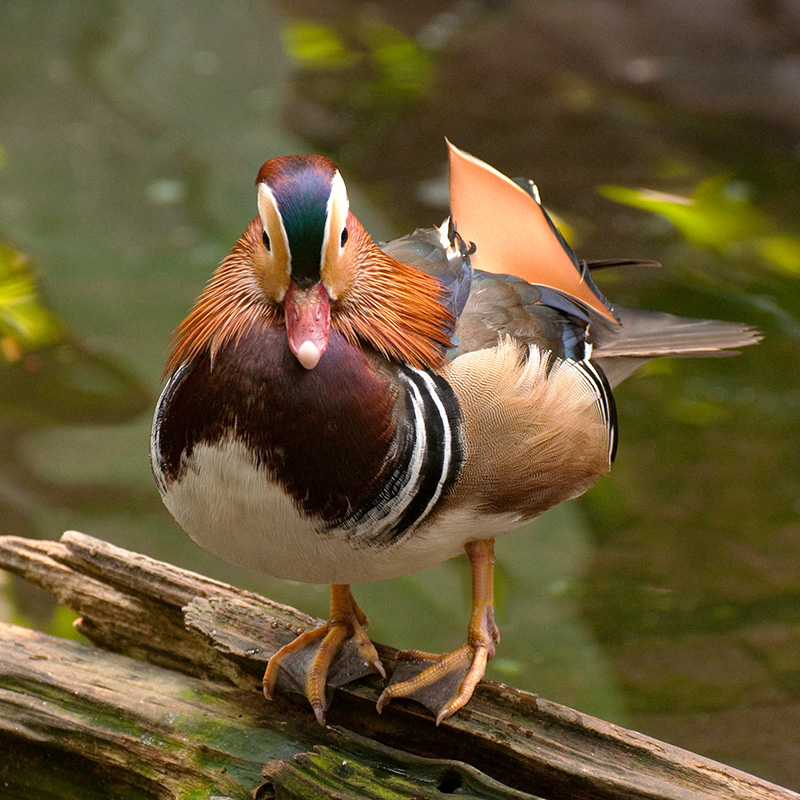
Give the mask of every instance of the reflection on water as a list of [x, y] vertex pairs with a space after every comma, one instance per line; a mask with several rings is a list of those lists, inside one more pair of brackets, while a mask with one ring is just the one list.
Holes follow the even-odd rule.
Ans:
[[[559, 3], [461, 4], [437, 9], [344, 3], [334, 18], [295, 2], [290, 17], [275, 4], [191, 2], [6, 4], [0, 7], [0, 68], [4, 77], [0, 123], [0, 240], [37, 264], [42, 308], [57, 321], [58, 340], [4, 349], [0, 365], [0, 531], [53, 538], [70, 526], [324, 614], [327, 590], [259, 578], [223, 564], [195, 547], [163, 511], [149, 473], [146, 438], [170, 332], [255, 211], [251, 181], [261, 162], [279, 153], [321, 151], [337, 159], [347, 179], [356, 214], [379, 239], [443, 218], [444, 136], [509, 173], [535, 177], [548, 204], [568, 223], [580, 256], [660, 259], [666, 268], [600, 275], [605, 293], [620, 303], [751, 322], [766, 331], [766, 341], [736, 359], [653, 363], [617, 391], [622, 441], [614, 471], [587, 495], [498, 543], [499, 618], [504, 637], [490, 675], [800, 788], [800, 549], [798, 333], [797, 124], [790, 92], [778, 115], [756, 81], [789, 75], [777, 49], [747, 47], [747, 71], [736, 59], [747, 33], [730, 20], [710, 33], [699, 2], [696, 16], [672, 20], [682, 36], [661, 36], [659, 4], [647, 4], [636, 30], [624, 28], [628, 13], [595, 15], [593, 2], [567, 15]], [[378, 641], [439, 650], [460, 644], [467, 619], [467, 576], [461, 563], [452, 562], [409, 578], [356, 588]], [[43, 599], [14, 591], [15, 612], [35, 618]], [[722, 91], [709, 91], [706, 79], [726, 57], [733, 64]], [[641, 186], [697, 201], [694, 205], [638, 191]], [[688, 49], [712, 35], [727, 47]], [[763, 18], [759, 31], [779, 29]]]

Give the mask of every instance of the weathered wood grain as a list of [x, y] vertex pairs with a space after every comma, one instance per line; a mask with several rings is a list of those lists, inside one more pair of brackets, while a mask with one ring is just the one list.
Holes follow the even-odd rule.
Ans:
[[[324, 730], [317, 726], [303, 699], [282, 698], [267, 704], [258, 687], [268, 655], [318, 620], [287, 606], [70, 531], [58, 543], [0, 537], [0, 565], [50, 590], [81, 617], [75, 626], [94, 644], [67, 642], [8, 625], [0, 633], [0, 747], [16, 756], [0, 768], [0, 781], [15, 782], [24, 796], [21, 776], [45, 761], [53, 766], [55, 784], [69, 785], [70, 776], [91, 774], [97, 786], [115, 780], [121, 796], [172, 797], [249, 796], [260, 784], [262, 797], [441, 797], [454, 793], [470, 797], [621, 798], [660, 800], [693, 800], [701, 798], [800, 800], [799, 795], [702, 757], [501, 684], [483, 682], [466, 708], [437, 728], [421, 707], [397, 702], [379, 716], [374, 709], [381, 683], [373, 676], [338, 689]], [[391, 669], [395, 651], [381, 647], [381, 655]], [[94, 797], [51, 791], [49, 797]]]

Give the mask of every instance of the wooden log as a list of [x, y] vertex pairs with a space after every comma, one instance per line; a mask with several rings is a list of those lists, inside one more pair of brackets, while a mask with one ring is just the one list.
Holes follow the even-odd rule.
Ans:
[[[254, 790], [264, 796], [293, 797], [328, 796], [344, 789], [347, 797], [440, 797], [439, 787], [450, 785], [468, 789], [471, 797], [493, 799], [530, 797], [510, 789], [459, 763], [421, 759], [397, 752], [343, 730], [321, 729], [293, 707], [272, 715], [254, 694], [211, 679], [199, 679], [80, 643], [61, 640], [11, 625], [0, 625], [0, 651], [4, 660], [0, 693], [0, 740], [3, 754], [14, 754], [0, 763], [0, 795], [11, 797], [118, 798], [253, 797]], [[389, 786], [379, 773], [389, 771]]]
[[[412, 703], [396, 702], [379, 716], [373, 708], [381, 687], [378, 677], [367, 677], [337, 690], [325, 730], [317, 725], [304, 700], [285, 696], [267, 704], [258, 686], [268, 655], [319, 620], [286, 606], [72, 531], [55, 543], [0, 536], [0, 565], [48, 589], [80, 616], [76, 626], [93, 644], [64, 641], [11, 626], [0, 629], [0, 754], [0, 784], [15, 788], [14, 797], [210, 797], [413, 797], [441, 797], [447, 794], [474, 797], [611, 798], [690, 800], [702, 798], [800, 800], [800, 795], [705, 758], [501, 684], [483, 682], [466, 708], [437, 728], [424, 710]], [[380, 646], [380, 655], [391, 670], [395, 651]], [[89, 775], [93, 790], [74, 792]]]

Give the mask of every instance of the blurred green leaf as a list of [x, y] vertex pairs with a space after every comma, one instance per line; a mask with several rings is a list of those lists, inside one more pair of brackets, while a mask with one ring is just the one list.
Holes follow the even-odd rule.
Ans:
[[0, 352], [7, 362], [19, 360], [25, 352], [58, 342], [62, 336], [62, 328], [55, 316], [43, 306], [37, 292], [30, 262], [26, 256], [0, 243]]
[[428, 52], [418, 45], [415, 41], [387, 23], [377, 20], [373, 20], [363, 28], [362, 37], [379, 69], [385, 89], [402, 94], [417, 95], [426, 91], [433, 81], [433, 61]]
[[[370, 19], [341, 33], [330, 25], [308, 20], [290, 21], [283, 29], [282, 36], [285, 52], [299, 65], [314, 72], [338, 71], [351, 69], [366, 64], [371, 68], [367, 83], [373, 96], [379, 98], [415, 97], [427, 90], [432, 82], [434, 66], [432, 56], [413, 39], [382, 20]], [[357, 74], [354, 81], [364, 83], [364, 78]]]
[[788, 235], [776, 235], [762, 238], [757, 242], [760, 253], [765, 260], [781, 271], [800, 276], [800, 238]]
[[712, 177], [701, 184], [691, 198], [677, 196], [646, 189], [633, 189], [617, 186], [605, 186], [600, 189], [602, 195], [617, 202], [657, 214], [669, 220], [688, 241], [698, 246], [723, 251], [733, 242], [740, 241], [767, 233], [770, 227], [770, 220], [750, 204], [745, 194], [726, 175]]
[[337, 70], [349, 68], [359, 60], [358, 54], [349, 49], [343, 39], [329, 27], [322, 24], [303, 20], [288, 23], [282, 30], [282, 39], [285, 52], [296, 62], [303, 66], [319, 70]]
[[789, 234], [776, 234], [774, 223], [770, 217], [752, 205], [745, 186], [726, 175], [719, 175], [708, 179], [699, 185], [692, 197], [683, 197], [650, 190], [608, 185], [600, 188], [600, 193], [613, 201], [656, 214], [668, 220], [687, 241], [696, 246], [730, 255], [743, 252], [749, 255], [755, 254], [763, 258], [774, 270], [795, 275], [800, 274], [800, 238]]

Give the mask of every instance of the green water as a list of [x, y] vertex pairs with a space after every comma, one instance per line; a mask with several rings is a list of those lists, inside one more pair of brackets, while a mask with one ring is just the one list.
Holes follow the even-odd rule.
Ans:
[[[444, 217], [444, 136], [509, 173], [534, 177], [547, 204], [567, 226], [580, 256], [661, 259], [665, 268], [602, 275], [603, 289], [619, 303], [750, 322], [766, 332], [765, 342], [734, 359], [653, 363], [617, 390], [622, 441], [613, 473], [583, 498], [498, 543], [498, 601], [502, 643], [489, 675], [800, 789], [800, 459], [798, 449], [800, 326], [797, 124], [783, 106], [773, 112], [738, 60], [740, 42], [729, 29], [716, 34], [747, 102], [725, 102], [732, 89], [708, 91], [702, 67], [647, 84], [648, 69], [680, 62], [631, 60], [627, 82], [594, 62], [610, 23], [574, 7], [569, 19], [552, 3], [458, 6], [450, 17], [412, 7], [342, 4], [335, 20], [312, 5], [243, 2], [10, 2], [0, 5], [0, 242], [28, 255], [58, 343], [10, 352], [0, 363], [0, 533], [53, 538], [69, 527], [256, 590], [324, 616], [327, 589], [275, 581], [232, 568], [197, 548], [168, 517], [152, 484], [147, 458], [150, 417], [171, 331], [255, 212], [253, 178], [264, 159], [289, 152], [323, 152], [337, 160], [347, 180], [354, 212], [379, 240]], [[469, 609], [466, 565], [453, 561], [415, 576], [356, 589], [377, 641], [441, 651], [462, 643]], [[650, 188], [697, 198], [691, 217], [654, 215], [610, 200], [606, 185]], [[44, 597], [10, 580], [5, 583], [5, 615], [47, 628], [54, 611]], [[670, 43], [653, 33], [659, 52]]]

